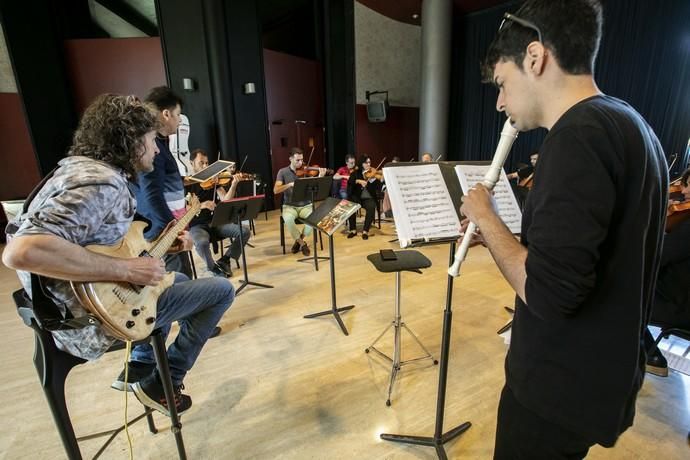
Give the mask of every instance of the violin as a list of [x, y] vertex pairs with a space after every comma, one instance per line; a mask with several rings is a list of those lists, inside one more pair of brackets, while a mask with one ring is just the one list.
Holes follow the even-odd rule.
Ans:
[[386, 157], [385, 156], [377, 166], [376, 168], [371, 168], [364, 172], [363, 175], [366, 180], [373, 179], [383, 180], [383, 172], [380, 168], [383, 163], [386, 159]]
[[671, 204], [668, 207], [667, 212], [666, 227], [665, 229], [667, 233], [673, 231], [678, 224], [690, 218], [690, 200], [682, 202]]
[[246, 173], [241, 172], [236, 174], [235, 175], [235, 179], [239, 181], [254, 181], [256, 178], [256, 174]]
[[382, 180], [383, 176], [383, 171], [375, 168], [370, 168], [370, 169], [364, 172], [363, 174], [364, 178], [368, 180], [371, 179], [375, 179]]
[[227, 185], [231, 182], [233, 178], [233, 174], [229, 172], [222, 172], [214, 177], [205, 181], [200, 183], [201, 188], [205, 190], [209, 190], [215, 187], [219, 186], [223, 187]]
[[523, 187], [529, 190], [531, 190], [533, 185], [533, 179], [534, 173], [533, 171], [530, 175], [522, 179], [518, 182], [518, 187]]
[[[310, 177], [314, 177], [318, 176], [321, 168], [317, 164], [308, 166], [304, 165], [295, 171], [298, 178]], [[326, 169], [326, 175], [333, 175], [334, 171], [330, 169]]]

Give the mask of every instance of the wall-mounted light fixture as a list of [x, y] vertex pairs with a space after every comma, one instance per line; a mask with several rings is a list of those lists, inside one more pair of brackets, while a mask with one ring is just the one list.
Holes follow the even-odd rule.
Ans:
[[195, 89], [195, 83], [193, 79], [189, 78], [183, 78], [183, 89], [186, 91], [194, 91]]
[[243, 86], [244, 94], [255, 94], [256, 91], [255, 84], [250, 82], [249, 83], [245, 83]]

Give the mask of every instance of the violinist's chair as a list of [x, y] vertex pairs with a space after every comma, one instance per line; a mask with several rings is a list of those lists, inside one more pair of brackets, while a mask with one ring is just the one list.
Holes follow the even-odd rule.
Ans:
[[[34, 362], [38, 376], [63, 444], [67, 457], [71, 460], [81, 460], [82, 456], [78, 443], [83, 440], [104, 436], [110, 436], [93, 458], [98, 458], [118, 434], [124, 430], [124, 425], [116, 429], [77, 438], [70, 418], [65, 399], [65, 381], [71, 369], [87, 361], [57, 349], [51, 330], [77, 329], [93, 324], [99, 320], [91, 316], [76, 318], [71, 317], [65, 318], [55, 304], [43, 294], [37, 277], [32, 274], [32, 290], [35, 294], [32, 301], [23, 289], [14, 292], [13, 297], [19, 315], [27, 326], [33, 329], [35, 336]], [[164, 338], [157, 329], [150, 336], [156, 359], [156, 363], [165, 389], [167, 403], [171, 413], [171, 430], [174, 434], [180, 459], [187, 459], [181, 432], [181, 424], [175, 408], [172, 383], [169, 370]], [[150, 432], [156, 434], [157, 430], [151, 414], [153, 409], [145, 407], [144, 413], [129, 421], [130, 425], [146, 417]]]
[[690, 329], [686, 329], [674, 327], [666, 326], [659, 324], [649, 323], [654, 326], [660, 327], [660, 331], [655, 341], [655, 346], [658, 350], [658, 346], [662, 339], [667, 339], [671, 336], [675, 336], [685, 340], [690, 341]]
[[[285, 231], [284, 226], [285, 222], [282, 216], [282, 208], [281, 213], [279, 217], [280, 225], [280, 241], [282, 248], [283, 254], [287, 254], [286, 253]], [[318, 238], [321, 250], [323, 251], [323, 241], [322, 237], [320, 233], [316, 228], [314, 231], [315, 240]], [[294, 222], [299, 225], [305, 224], [301, 219], [297, 218]]]

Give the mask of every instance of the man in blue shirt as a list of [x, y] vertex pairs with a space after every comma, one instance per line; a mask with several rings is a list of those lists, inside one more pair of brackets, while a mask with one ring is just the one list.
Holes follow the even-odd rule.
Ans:
[[[138, 213], [152, 223], [145, 233], [145, 237], [150, 240], [155, 240], [170, 222], [182, 216], [185, 211], [185, 195], [183, 183], [177, 164], [169, 148], [169, 141], [168, 136], [175, 134], [180, 123], [180, 117], [182, 106], [182, 99], [178, 96], [168, 87], [157, 87], [152, 89], [146, 98], [146, 102], [154, 106], [158, 113], [158, 120], [159, 124], [155, 141], [159, 151], [154, 160], [153, 170], [149, 172], [143, 172], [139, 174], [137, 183], [134, 187], [138, 206]], [[171, 271], [181, 272], [191, 278], [192, 272], [188, 252], [171, 255], [166, 258], [166, 267]], [[185, 233], [184, 238], [190, 237]]]

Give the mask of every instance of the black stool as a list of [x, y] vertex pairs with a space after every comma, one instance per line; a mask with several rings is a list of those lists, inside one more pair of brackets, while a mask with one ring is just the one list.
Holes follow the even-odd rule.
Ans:
[[[431, 267], [431, 261], [418, 251], [407, 250], [405, 251], [395, 251], [397, 260], [382, 260], [380, 253], [371, 254], [366, 257], [378, 271], [385, 273], [395, 272], [396, 276], [395, 291], [395, 315], [393, 320], [364, 352], [368, 353], [372, 350], [392, 363], [386, 406], [390, 406], [392, 389], [398, 372], [404, 364], [427, 359], [431, 359], [435, 365], [439, 363], [402, 320], [401, 311], [401, 271], [409, 271], [421, 274], [421, 269]], [[402, 337], [401, 333], [404, 328], [426, 354], [413, 359], [402, 360]], [[392, 327], [394, 331], [394, 349], [392, 358], [378, 350], [375, 345]]]
[[[39, 318], [31, 300], [22, 288], [12, 294], [18, 313], [26, 325], [32, 328], [35, 334], [35, 344], [34, 363], [45, 395], [69, 460], [82, 459], [78, 441], [109, 435], [109, 437], [93, 458], [98, 458], [118, 434], [124, 430], [124, 424], [116, 429], [76, 438], [65, 400], [65, 381], [71, 369], [87, 361], [58, 349], [51, 333], [45, 326], [56, 319]], [[181, 424], [175, 409], [173, 389], [168, 364], [164, 338], [157, 329], [150, 337], [156, 358], [157, 365], [165, 390], [167, 403], [171, 413], [171, 430], [174, 434], [177, 443], [179, 459], [187, 459], [181, 432]], [[146, 417], [151, 434], [158, 432], [151, 414], [153, 409], [145, 407], [145, 412], [127, 423], [130, 425]]]

